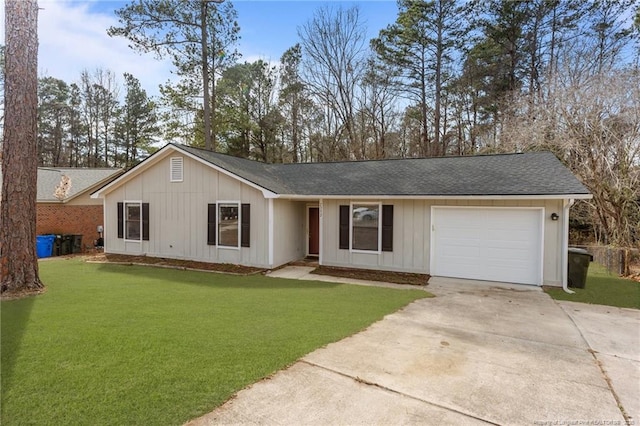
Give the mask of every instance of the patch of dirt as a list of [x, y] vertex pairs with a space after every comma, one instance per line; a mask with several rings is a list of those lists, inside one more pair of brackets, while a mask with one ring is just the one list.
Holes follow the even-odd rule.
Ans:
[[36, 296], [45, 293], [46, 288], [41, 288], [43, 289], [33, 290], [9, 291], [6, 290], [0, 293], [0, 300], [4, 301], [7, 300], [13, 300], [22, 299], [27, 297]]
[[188, 269], [208, 271], [244, 275], [250, 275], [264, 272], [264, 269], [233, 264], [221, 263], [213, 263], [173, 259], [145, 256], [139, 256], [101, 253], [89, 256], [85, 256], [85, 260], [91, 262], [98, 262], [122, 264], [141, 264], [155, 266], [171, 267], [178, 269]]
[[320, 266], [311, 272], [314, 274], [325, 275], [346, 278], [386, 282], [419, 286], [426, 286], [430, 277], [428, 274], [408, 273], [371, 270], [348, 268], [344, 268]]

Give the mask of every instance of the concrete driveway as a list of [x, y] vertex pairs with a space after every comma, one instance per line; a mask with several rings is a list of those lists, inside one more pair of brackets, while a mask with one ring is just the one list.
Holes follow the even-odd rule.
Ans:
[[438, 297], [418, 301], [376, 323], [362, 332], [309, 354], [289, 368], [240, 392], [223, 406], [188, 424], [195, 425], [228, 424], [378, 424], [382, 425], [403, 424], [625, 424], [625, 420], [638, 424], [640, 417], [640, 311], [554, 301], [539, 289], [515, 286], [503, 286], [449, 279], [433, 278], [427, 289]]

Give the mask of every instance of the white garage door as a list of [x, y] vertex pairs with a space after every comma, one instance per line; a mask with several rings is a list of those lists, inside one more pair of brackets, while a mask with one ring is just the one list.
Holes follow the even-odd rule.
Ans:
[[542, 261], [542, 209], [432, 207], [431, 258], [431, 274], [435, 276], [451, 277], [536, 285], [541, 285]]

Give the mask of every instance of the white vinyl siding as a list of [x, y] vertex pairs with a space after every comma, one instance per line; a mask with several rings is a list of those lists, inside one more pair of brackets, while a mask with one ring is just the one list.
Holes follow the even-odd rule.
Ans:
[[433, 251], [430, 246], [431, 234], [431, 206], [468, 207], [534, 207], [545, 210], [543, 233], [543, 285], [560, 286], [563, 266], [561, 260], [562, 220], [552, 221], [549, 216], [553, 212], [562, 212], [562, 200], [461, 200], [385, 200], [383, 204], [393, 204], [394, 211], [393, 251], [379, 253], [354, 252], [349, 250], [336, 250], [339, 244], [339, 205], [349, 205], [350, 200], [340, 200], [324, 199], [323, 204], [321, 250], [322, 265], [341, 267], [349, 267], [393, 271], [424, 273], [431, 274], [430, 262]]
[[[260, 191], [255, 189], [188, 157], [184, 157], [184, 181], [173, 183], [167, 182], [167, 171], [170, 167], [170, 158], [176, 154], [172, 151], [156, 163], [111, 192], [106, 195], [105, 234], [106, 253], [143, 254], [151, 256], [219, 263], [241, 264], [247, 266], [268, 267], [268, 202]], [[251, 205], [250, 247], [232, 249], [207, 245], [207, 204], [216, 204], [230, 199], [235, 203], [246, 203]], [[125, 200], [142, 200], [154, 207], [150, 211], [150, 233], [153, 237], [149, 241], [131, 242], [116, 238], [117, 223], [116, 204]]]
[[306, 246], [307, 242], [306, 233], [306, 218], [307, 210], [305, 202], [286, 200], [273, 200], [273, 234], [274, 238], [273, 243], [273, 265], [276, 266], [289, 262], [303, 258], [306, 253]]

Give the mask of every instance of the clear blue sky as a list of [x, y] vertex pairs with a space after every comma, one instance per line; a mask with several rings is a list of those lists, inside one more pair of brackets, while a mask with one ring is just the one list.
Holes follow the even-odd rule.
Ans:
[[[238, 14], [241, 39], [239, 45], [239, 49], [245, 59], [251, 59], [259, 57], [278, 61], [284, 51], [298, 42], [297, 28], [312, 18], [314, 11], [323, 6], [348, 8], [352, 6], [358, 6], [368, 31], [368, 38], [374, 38], [381, 29], [394, 21], [397, 13], [397, 5], [395, 0], [326, 1], [308, 0], [236, 0], [232, 2]], [[114, 10], [123, 7], [128, 1], [93, 0], [90, 4], [92, 9], [99, 13], [112, 14]]]
[[380, 29], [385, 27], [394, 21], [397, 13], [396, 1], [333, 1], [329, 2], [315, 1], [275, 1], [271, 0], [255, 1], [244, 0], [233, 2], [238, 13], [242, 39], [240, 49], [248, 55], [273, 54], [272, 60], [277, 60], [284, 51], [299, 41], [297, 34], [297, 28], [312, 18], [314, 11], [323, 6], [347, 8], [356, 5], [360, 8], [361, 16], [368, 29], [368, 38], [376, 37]]

